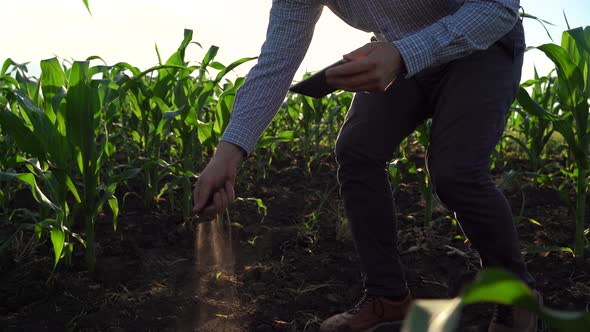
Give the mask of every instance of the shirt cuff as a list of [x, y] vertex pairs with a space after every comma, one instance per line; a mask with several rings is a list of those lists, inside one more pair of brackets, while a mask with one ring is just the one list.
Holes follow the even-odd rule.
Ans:
[[230, 121], [227, 127], [222, 136], [221, 140], [226, 142], [231, 143], [240, 147], [245, 151], [247, 156], [251, 154], [255, 147], [259, 137], [248, 128], [238, 123]]
[[406, 78], [410, 77], [431, 66], [435, 62], [433, 49], [434, 47], [432, 38], [425, 37], [427, 30], [422, 31], [394, 42], [393, 43], [398, 49], [405, 64], [406, 70], [407, 71]]

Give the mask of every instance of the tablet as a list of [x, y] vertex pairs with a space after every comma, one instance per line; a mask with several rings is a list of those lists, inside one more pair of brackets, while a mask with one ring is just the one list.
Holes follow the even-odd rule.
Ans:
[[302, 81], [295, 84], [289, 88], [289, 91], [300, 94], [308, 96], [315, 98], [321, 98], [339, 89], [337, 89], [327, 84], [326, 79], [326, 71], [331, 68], [348, 62], [348, 61], [343, 59], [329, 66], [314, 74]]

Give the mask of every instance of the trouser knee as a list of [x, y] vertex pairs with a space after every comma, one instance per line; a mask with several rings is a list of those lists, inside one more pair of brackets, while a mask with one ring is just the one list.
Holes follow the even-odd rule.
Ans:
[[473, 166], [459, 166], [455, 163], [451, 162], [435, 162], [429, 161], [429, 172], [434, 188], [436, 194], [442, 203], [452, 210], [456, 211], [461, 208], [462, 201], [494, 187], [492, 180], [487, 169]]
[[341, 185], [347, 182], [346, 180], [352, 180], [356, 182], [361, 181], [369, 181], [370, 178], [377, 176], [381, 178], [386, 169], [387, 161], [387, 157], [376, 152], [369, 146], [365, 144], [357, 137], [349, 132], [344, 131], [339, 137], [336, 143], [335, 154], [338, 165], [338, 179]]

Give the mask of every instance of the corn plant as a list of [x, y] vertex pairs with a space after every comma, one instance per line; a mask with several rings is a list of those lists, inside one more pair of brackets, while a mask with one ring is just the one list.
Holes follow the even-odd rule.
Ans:
[[89, 13], [90, 14], [91, 14], [91, 10], [90, 9], [88, 0], [82, 0], [85, 6]]
[[[267, 148], [271, 146], [271, 154], [276, 148], [278, 143], [290, 142], [290, 150], [299, 152], [306, 163], [306, 173], [310, 174], [328, 158], [332, 158], [333, 146], [349, 106], [352, 101], [352, 94], [345, 92], [319, 99], [315, 99], [301, 95], [290, 95], [280, 110], [277, 118], [273, 122], [259, 143], [259, 147]], [[270, 162], [272, 156], [265, 157], [260, 159]]]
[[[187, 219], [192, 216], [192, 182], [196, 177], [194, 171], [196, 167], [203, 167], [197, 163], [201, 161], [205, 152], [213, 150], [213, 145], [218, 143], [229, 122], [231, 112], [237, 91], [244, 82], [244, 78], [239, 78], [232, 82], [228, 81], [224, 85], [220, 86], [222, 80], [227, 74], [240, 65], [255, 58], [242, 58], [226, 66], [213, 61], [217, 53], [218, 47], [211, 47], [205, 56], [199, 68], [199, 74], [196, 79], [186, 77], [178, 81], [179, 87], [174, 89], [175, 97], [175, 106], [186, 111], [176, 116], [172, 125], [174, 136], [179, 138], [179, 153], [178, 168], [173, 174], [175, 178], [174, 182], [179, 185], [181, 192], [183, 217]], [[214, 79], [207, 79], [205, 75], [209, 65], [219, 71]], [[211, 113], [215, 114], [213, 118], [208, 117]], [[214, 105], [209, 110], [208, 105]]]
[[410, 155], [417, 145], [421, 150], [426, 152], [429, 148], [429, 144], [432, 121], [428, 120], [420, 125], [413, 134], [402, 141], [398, 149], [395, 153], [396, 157], [388, 166], [389, 179], [392, 186], [392, 190], [395, 192], [399, 190], [399, 186], [404, 176], [403, 171], [417, 178], [419, 189], [424, 200], [424, 226], [430, 227], [432, 223], [432, 218], [434, 206], [434, 187], [428, 171], [425, 167], [418, 167], [417, 163], [411, 160]]
[[[7, 107], [8, 102], [6, 95], [15, 88], [19, 86], [19, 84], [10, 74], [20, 67], [9, 58], [4, 64], [0, 70], [0, 109], [3, 109]], [[16, 164], [14, 156], [17, 156], [16, 146], [12, 138], [0, 131], [0, 169], [4, 169], [13, 168]], [[3, 181], [0, 185], [0, 208], [4, 209], [6, 205], [13, 193], [14, 187], [7, 181]], [[8, 70], [12, 68], [10, 72]]]
[[[511, 131], [504, 136], [510, 139], [516, 143], [525, 153], [529, 161], [531, 170], [537, 172], [544, 166], [545, 153], [545, 149], [553, 134], [554, 130], [551, 125], [551, 121], [542, 117], [533, 116], [517, 107], [516, 112], [512, 117], [513, 118]], [[557, 114], [559, 109], [555, 104], [557, 93], [555, 88], [556, 78], [551, 74], [555, 71], [552, 71], [546, 76], [540, 78], [535, 67], [534, 74], [534, 79], [525, 82], [521, 84], [522, 89], [531, 88], [531, 98], [546, 110], [553, 114]]]
[[462, 309], [466, 305], [488, 302], [521, 307], [525, 308], [539, 317], [549, 326], [559, 331], [586, 331], [590, 329], [590, 314], [583, 312], [561, 311], [548, 308], [538, 304], [531, 291], [523, 282], [505, 272], [499, 270], [489, 269], [481, 271], [478, 279], [465, 288], [459, 297], [446, 300], [418, 300], [413, 303], [402, 327], [402, 332], [449, 332], [456, 331], [459, 321]]
[[[6, 102], [0, 110], [0, 124], [4, 134], [11, 137], [22, 152], [16, 159], [27, 172], [18, 172], [13, 169], [2, 172], [3, 176], [20, 180], [29, 186], [34, 197], [41, 205], [42, 222], [35, 227], [39, 236], [45, 229], [49, 231], [55, 254], [55, 267], [62, 257], [70, 265], [74, 244], [76, 238], [86, 249], [86, 259], [88, 270], [94, 271], [96, 261], [94, 230], [95, 219], [107, 203], [113, 214], [113, 223], [116, 230], [118, 211], [118, 202], [114, 194], [119, 179], [101, 181], [101, 168], [117, 149], [109, 142], [105, 115], [110, 99], [114, 97], [112, 90], [118, 87], [107, 80], [93, 80], [93, 76], [108, 70], [105, 66], [90, 67], [89, 61], [74, 62], [71, 68], [63, 68], [56, 58], [41, 61], [41, 77], [38, 82], [28, 79], [19, 71], [20, 82], [6, 93]], [[85, 236], [75, 233], [74, 227], [79, 214], [84, 221]]]
[[524, 88], [519, 89], [519, 102], [527, 112], [552, 122], [553, 126], [563, 137], [569, 149], [572, 171], [565, 174], [575, 182], [576, 194], [576, 227], [574, 253], [579, 257], [583, 258], [586, 239], [585, 228], [585, 221], [586, 203], [590, 170], [590, 115], [589, 110], [590, 88], [590, 27], [569, 30], [563, 33], [561, 46], [554, 44], [547, 44], [537, 47], [543, 52], [554, 62], [557, 70], [558, 80], [556, 84], [557, 94], [557, 102], [560, 110], [559, 114], [553, 114], [534, 100]]
[[191, 73], [199, 67], [193, 66], [188, 66], [184, 61], [185, 52], [192, 39], [192, 31], [186, 29], [183, 41], [176, 52], [170, 57], [166, 63], [162, 63], [159, 52], [156, 48], [160, 65], [142, 71], [125, 63], [120, 63], [114, 66], [120, 79], [121, 88], [119, 92], [121, 102], [120, 110], [124, 118], [120, 121], [128, 126], [121, 133], [131, 141], [133, 154], [130, 158], [142, 170], [145, 202], [147, 207], [154, 208], [168, 187], [161, 183], [169, 173], [174, 164], [170, 159], [176, 159], [178, 154], [175, 148], [176, 141], [172, 139], [168, 127], [171, 121], [176, 117], [182, 115], [184, 119], [196, 119], [186, 106], [186, 97], [179, 92], [183, 92], [183, 86]]
[[[135, 69], [131, 71], [133, 77], [125, 77], [120, 97], [126, 100], [125, 105], [131, 110], [129, 122], [133, 128], [130, 135], [137, 146], [144, 177], [146, 204], [150, 207], [156, 207], [158, 202], [165, 193], [169, 194], [170, 200], [174, 203], [173, 190], [180, 189], [181, 203], [184, 219], [191, 217], [192, 192], [191, 183], [196, 177], [194, 170], [202, 166], [203, 155], [213, 150], [228, 124], [236, 92], [243, 82], [243, 77], [220, 86], [225, 76], [238, 66], [255, 58], [244, 58], [225, 66], [218, 62], [213, 62], [219, 47], [211, 46], [199, 66], [189, 66], [185, 58], [186, 49], [192, 41], [193, 32], [185, 29], [184, 38], [178, 49], [166, 62], [142, 72]], [[213, 80], [207, 77], [209, 67], [219, 71]], [[156, 77], [148, 77], [148, 73], [154, 73]], [[196, 72], [196, 78], [190, 75]], [[128, 65], [120, 67], [129, 69]]]
[[388, 164], [388, 176], [392, 190], [393, 194], [398, 192], [403, 179], [403, 173], [400, 169], [399, 165], [407, 159], [401, 158], [396, 158]]
[[[199, 66], [189, 66], [185, 59], [186, 49], [192, 41], [193, 31], [185, 30], [184, 39], [176, 52], [165, 62], [144, 72], [132, 71], [133, 77], [127, 77], [121, 93], [131, 111], [129, 121], [132, 125], [131, 136], [137, 145], [144, 176], [146, 204], [150, 207], [156, 207], [162, 196], [168, 192], [171, 203], [176, 201], [172, 192], [176, 189], [180, 189], [180, 198], [184, 219], [191, 217], [192, 188], [191, 183], [196, 176], [194, 172], [196, 168], [202, 167], [203, 155], [214, 149], [228, 124], [236, 91], [245, 80], [239, 77], [235, 82], [228, 82], [222, 87], [221, 82], [225, 76], [238, 66], [255, 58], [244, 58], [234, 62], [228, 66], [213, 61], [219, 49], [216, 45], [210, 48]], [[219, 71], [214, 79], [209, 79], [207, 75], [209, 66]], [[148, 77], [148, 73], [154, 73], [155, 77]], [[196, 78], [190, 75], [196, 72]]]
[[[419, 169], [414, 167], [410, 169], [415, 171], [415, 174], [419, 176], [419, 185], [425, 204], [425, 208], [424, 212], [425, 216], [424, 225], [430, 227], [432, 222], [433, 206], [433, 197], [434, 187], [428, 171]], [[432, 123], [428, 120], [417, 128], [415, 134], [416, 142], [426, 151], [429, 149], [429, 142]]]
[[163, 145], [166, 140], [163, 130], [164, 124], [169, 121], [168, 116], [179, 110], [172, 110], [165, 101], [167, 90], [167, 85], [173, 78], [167, 78], [165, 74], [159, 75], [154, 81], [146, 76], [159, 70], [165, 72], [162, 65], [144, 72], [133, 71], [134, 76], [128, 80], [125, 76], [122, 80], [122, 87], [120, 93], [123, 106], [123, 111], [128, 118], [121, 121], [129, 126], [128, 131], [125, 135], [129, 137], [133, 146], [130, 150], [134, 152], [131, 162], [135, 163], [142, 170], [145, 202], [147, 208], [156, 208], [162, 180], [170, 163], [165, 160], [162, 155]]

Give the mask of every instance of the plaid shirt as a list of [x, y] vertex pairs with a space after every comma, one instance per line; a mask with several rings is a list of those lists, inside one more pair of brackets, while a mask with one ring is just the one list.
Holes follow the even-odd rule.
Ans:
[[518, 18], [519, 0], [299, 0], [273, 0], [266, 40], [262, 47], [258, 62], [249, 73], [243, 86], [238, 90], [230, 122], [221, 140], [238, 145], [250, 155], [259, 138], [277, 113], [285, 97], [292, 80], [306, 53], [312, 38], [315, 25], [321, 15], [323, 8], [327, 7], [348, 24], [363, 31], [374, 33], [379, 39], [394, 43], [401, 53], [409, 77], [431, 66], [448, 62], [477, 50], [486, 49], [512, 29]]

